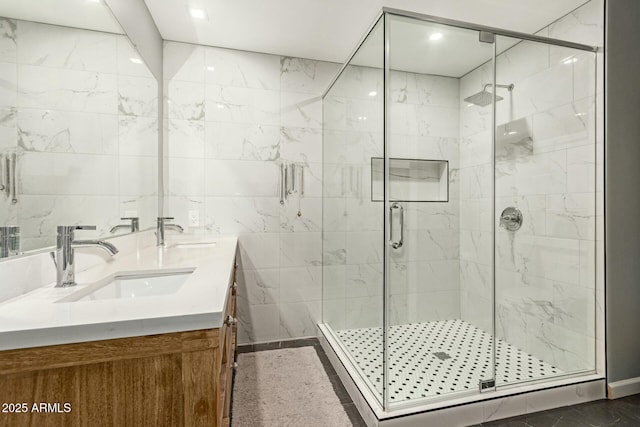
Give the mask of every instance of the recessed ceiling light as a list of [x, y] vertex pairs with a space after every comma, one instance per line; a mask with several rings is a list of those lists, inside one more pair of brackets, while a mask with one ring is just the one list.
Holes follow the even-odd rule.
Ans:
[[213, 71], [211, 72], [215, 71], [215, 67], [213, 66], [208, 66], [205, 68], [209, 71]]
[[564, 64], [570, 65], [569, 64], [577, 62], [577, 58], [573, 57], [569, 57], [571, 58], [567, 58], [564, 60]]
[[224, 105], [219, 103], [215, 106], [217, 106], [217, 108], [222, 109], [224, 108]]
[[198, 19], [204, 19], [206, 18], [206, 14], [204, 10], [203, 9], [191, 8], [190, 9], [190, 13], [193, 18]]
[[87, 2], [94, 3], [100, 3], [101, 0], [87, 0]]
[[437, 41], [443, 38], [443, 34], [441, 33], [434, 33], [429, 36], [429, 40], [433, 41]]
[[510, 131], [509, 130], [508, 135], [513, 135], [517, 134], [517, 131]]
[[142, 64], [144, 62], [140, 59], [135, 57], [130, 57], [132, 58], [129, 58], [132, 63], [138, 64]]
[[377, 95], [377, 92], [376, 91], [372, 91], [367, 94], [371, 97], [373, 97]]

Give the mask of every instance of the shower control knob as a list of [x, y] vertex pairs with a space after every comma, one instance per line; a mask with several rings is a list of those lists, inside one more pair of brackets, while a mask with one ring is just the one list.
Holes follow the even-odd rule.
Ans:
[[508, 207], [501, 212], [500, 221], [500, 226], [504, 228], [509, 231], [516, 231], [520, 229], [522, 225], [523, 221], [523, 217], [521, 211], [514, 207]]

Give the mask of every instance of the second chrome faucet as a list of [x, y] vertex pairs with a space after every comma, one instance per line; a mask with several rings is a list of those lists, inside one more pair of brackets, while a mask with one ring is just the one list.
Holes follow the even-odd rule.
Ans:
[[156, 231], [157, 241], [157, 246], [165, 246], [165, 230], [169, 229], [175, 230], [181, 233], [185, 232], [182, 226], [176, 224], [168, 223], [166, 222], [174, 220], [174, 217], [157, 217], [157, 227]]

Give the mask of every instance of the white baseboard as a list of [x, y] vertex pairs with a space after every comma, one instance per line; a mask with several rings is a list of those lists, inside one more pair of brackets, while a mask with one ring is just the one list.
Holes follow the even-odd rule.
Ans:
[[608, 384], [608, 391], [607, 395], [608, 399], [616, 399], [624, 397], [631, 395], [640, 393], [640, 377], [636, 377], [628, 379], [609, 383]]

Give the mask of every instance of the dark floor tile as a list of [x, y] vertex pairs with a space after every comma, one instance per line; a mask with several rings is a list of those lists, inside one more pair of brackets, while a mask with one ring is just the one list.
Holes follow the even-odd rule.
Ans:
[[281, 343], [279, 342], [268, 342], [270, 343], [254, 344], [253, 347], [253, 351], [255, 352], [262, 351], [279, 349]]
[[236, 348], [236, 352], [239, 354], [245, 353], [249, 353], [254, 351], [254, 346], [253, 344], [250, 344], [246, 345], [238, 345]]
[[329, 375], [329, 379], [333, 387], [335, 393], [339, 399], [341, 403], [345, 404], [348, 403], [353, 403], [351, 398], [346, 389], [342, 383], [338, 375]]
[[358, 410], [352, 402], [351, 404], [347, 404], [343, 405], [343, 407], [354, 427], [367, 427]]
[[280, 348], [296, 348], [308, 346], [312, 346], [319, 345], [319, 342], [317, 338], [308, 338], [306, 339], [300, 339], [294, 340], [282, 341]]

